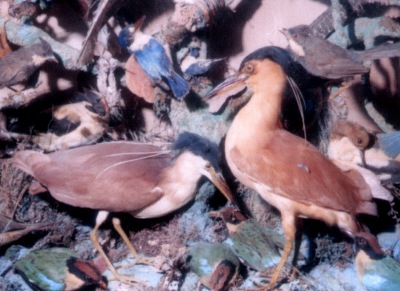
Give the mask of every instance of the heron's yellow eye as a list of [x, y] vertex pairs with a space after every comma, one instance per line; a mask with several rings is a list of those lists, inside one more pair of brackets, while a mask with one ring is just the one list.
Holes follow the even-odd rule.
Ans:
[[254, 69], [254, 66], [251, 64], [246, 64], [245, 69], [246, 73], [252, 73]]

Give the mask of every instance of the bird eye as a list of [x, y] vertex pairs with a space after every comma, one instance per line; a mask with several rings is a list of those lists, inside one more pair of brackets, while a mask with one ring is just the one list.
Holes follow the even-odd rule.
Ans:
[[361, 144], [362, 143], [362, 139], [360, 138], [358, 138], [357, 141], [358, 144]]
[[254, 69], [254, 66], [251, 64], [247, 64], [245, 67], [245, 71], [248, 73], [252, 73]]
[[297, 38], [298, 36], [298, 34], [296, 33], [292, 35], [293, 38]]
[[208, 163], [204, 166], [208, 169], [212, 168], [211, 167], [211, 164], [209, 163]]
[[365, 245], [366, 243], [366, 242], [365, 238], [358, 238], [358, 244], [361, 245]]

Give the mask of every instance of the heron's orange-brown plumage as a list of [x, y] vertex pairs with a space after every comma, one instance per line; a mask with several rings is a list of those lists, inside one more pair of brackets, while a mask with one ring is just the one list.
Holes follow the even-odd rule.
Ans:
[[161, 152], [160, 148], [152, 145], [128, 142], [98, 143], [90, 147], [82, 147], [56, 152], [46, 155], [33, 151], [18, 152], [14, 159], [16, 165], [31, 175], [47, 188], [56, 199], [69, 205], [118, 212], [134, 212], [152, 203], [162, 196], [163, 192], [158, 193], [153, 190], [151, 194], [138, 191], [138, 189], [146, 189], [151, 190], [155, 188], [160, 180], [163, 169], [171, 163], [172, 155]]
[[[266, 59], [258, 62], [250, 61], [253, 71], [247, 82], [255, 92], [250, 100], [237, 114], [228, 132], [225, 147], [228, 163], [239, 181], [256, 190], [258, 184], [266, 185], [274, 194], [289, 198], [288, 203], [300, 203], [306, 205], [315, 205], [325, 208], [355, 215], [359, 213], [376, 214], [375, 205], [369, 201], [373, 198], [368, 187], [362, 177], [354, 171], [344, 173], [325, 157], [312, 145], [306, 141], [283, 130], [279, 120], [286, 77], [280, 65]], [[302, 215], [300, 204], [292, 215]], [[270, 194], [260, 193], [264, 198]], [[285, 207], [287, 212], [290, 207]], [[246, 70], [245, 64], [242, 70]], [[273, 202], [269, 202], [275, 206]]]
[[363, 179], [354, 171], [348, 171], [344, 173], [325, 157], [312, 145], [298, 137], [290, 134], [283, 130], [275, 130], [263, 135], [265, 142], [264, 146], [254, 149], [251, 155], [241, 153], [239, 148], [235, 147], [230, 151], [231, 159], [241, 171], [250, 176], [253, 180], [267, 184], [275, 193], [306, 205], [314, 204], [326, 208], [350, 213], [354, 215], [358, 213], [376, 214], [374, 206], [369, 202], [372, 198], [369, 188]]
[[241, 183], [254, 190], [266, 201], [280, 211], [286, 242], [281, 258], [269, 283], [270, 288], [274, 287], [278, 279], [279, 274], [293, 247], [296, 235], [296, 219], [301, 218], [309, 218], [321, 220], [329, 225], [335, 225], [351, 236], [359, 233], [360, 227], [355, 215], [362, 213], [376, 215], [376, 206], [372, 201], [371, 190], [361, 175], [354, 170], [342, 171], [320, 153], [318, 149], [306, 141], [284, 130], [280, 120], [283, 100], [287, 82], [293, 83], [286, 74], [284, 70], [289, 70], [288, 60], [282, 52], [272, 47], [266, 47], [255, 51], [243, 60], [238, 73], [232, 76], [213, 90], [204, 98], [211, 98], [221, 92], [228, 91], [243, 85], [250, 86], [253, 92], [252, 96], [246, 105], [241, 108], [233, 120], [225, 140], [225, 155], [229, 166], [233, 174]]

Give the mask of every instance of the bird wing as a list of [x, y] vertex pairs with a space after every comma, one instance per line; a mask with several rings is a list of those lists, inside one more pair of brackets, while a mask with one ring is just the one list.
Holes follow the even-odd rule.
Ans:
[[128, 142], [114, 142], [112, 143], [102, 143], [86, 147], [81, 147], [63, 151], [59, 151], [46, 155], [31, 151], [24, 151], [31, 156], [22, 152], [16, 155], [17, 165], [25, 171], [31, 174], [48, 189], [53, 197], [60, 201], [74, 206], [122, 212], [131, 212], [142, 208], [158, 200], [164, 193], [156, 187], [163, 169], [169, 165], [172, 157], [170, 153], [163, 151], [158, 147], [148, 144]]
[[272, 241], [269, 233], [255, 221], [251, 220], [246, 220], [239, 224], [236, 230], [230, 234], [233, 243], [232, 248], [236, 255], [241, 258], [244, 263], [254, 269], [262, 271], [277, 264], [279, 262], [280, 256], [277, 248]]
[[325, 71], [325, 77], [332, 79], [341, 79], [339, 78], [354, 76], [354, 75], [368, 73], [369, 69], [365, 67], [361, 64], [352, 61], [348, 59], [338, 59], [336, 58], [334, 62], [320, 63], [318, 65], [321, 69]]
[[133, 51], [134, 54], [137, 60], [146, 73], [151, 77], [151, 79], [157, 83], [161, 82], [161, 76], [168, 76], [171, 74], [172, 68], [171, 62], [168, 57], [164, 48], [158, 41], [154, 39], [150, 39], [146, 45], [140, 50]]
[[[315, 52], [306, 48], [305, 56], [306, 60], [303, 62], [301, 62], [306, 68], [309, 72], [315, 75], [320, 76], [331, 79], [339, 79], [348, 76], [352, 76], [358, 74], [366, 73], [370, 70], [365, 67], [360, 63], [352, 60], [352, 52], [349, 52], [326, 40], [316, 40], [316, 46], [324, 47], [323, 57], [315, 56]], [[314, 66], [317, 66], [316, 71], [314, 71]], [[312, 64], [314, 65], [307, 65]]]
[[326, 158], [312, 145], [306, 141], [283, 130], [277, 130], [267, 134], [264, 144], [253, 148], [249, 147], [248, 152], [245, 153], [235, 146], [230, 153], [232, 160], [240, 171], [244, 172], [257, 185], [267, 185], [274, 193], [307, 205], [314, 204], [325, 208], [354, 213], [374, 213], [375, 209], [369, 209], [368, 202], [372, 197], [368, 187], [363, 179], [354, 171], [343, 172]]
[[4, 68], [0, 72], [0, 88], [1, 88], [19, 83], [27, 79], [36, 69], [31, 63], [31, 59], [27, 59], [27, 54], [29, 54], [27, 50], [23, 48], [11, 53], [0, 59], [0, 68]]

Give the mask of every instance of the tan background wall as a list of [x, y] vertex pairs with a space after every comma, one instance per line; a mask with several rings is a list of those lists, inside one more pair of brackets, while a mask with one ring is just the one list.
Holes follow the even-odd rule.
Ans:
[[[327, 6], [318, 1], [306, 0], [245, 0], [253, 2], [247, 6], [251, 12], [237, 11], [237, 15], [250, 18], [248, 20], [240, 19], [235, 19], [235, 15], [233, 15], [234, 20], [243, 22], [244, 26], [232, 30], [236, 34], [231, 36], [234, 40], [235, 44], [242, 46], [237, 53], [233, 54], [230, 59], [231, 64], [234, 68], [238, 67], [242, 59], [249, 53], [260, 47], [268, 45], [276, 45], [286, 47], [287, 43], [284, 37], [279, 31], [280, 28], [291, 27], [300, 24], [309, 24], [319, 15], [325, 10]], [[167, 17], [172, 13], [172, 9], [162, 14], [158, 20], [153, 20], [145, 27], [145, 31], [151, 33], [157, 31], [162, 24], [165, 23], [165, 17]], [[226, 25], [229, 27], [236, 23], [230, 23]], [[224, 36], [218, 33], [219, 38]], [[242, 42], [238, 38], [242, 37]], [[249, 16], [247, 13], [253, 13]]]

